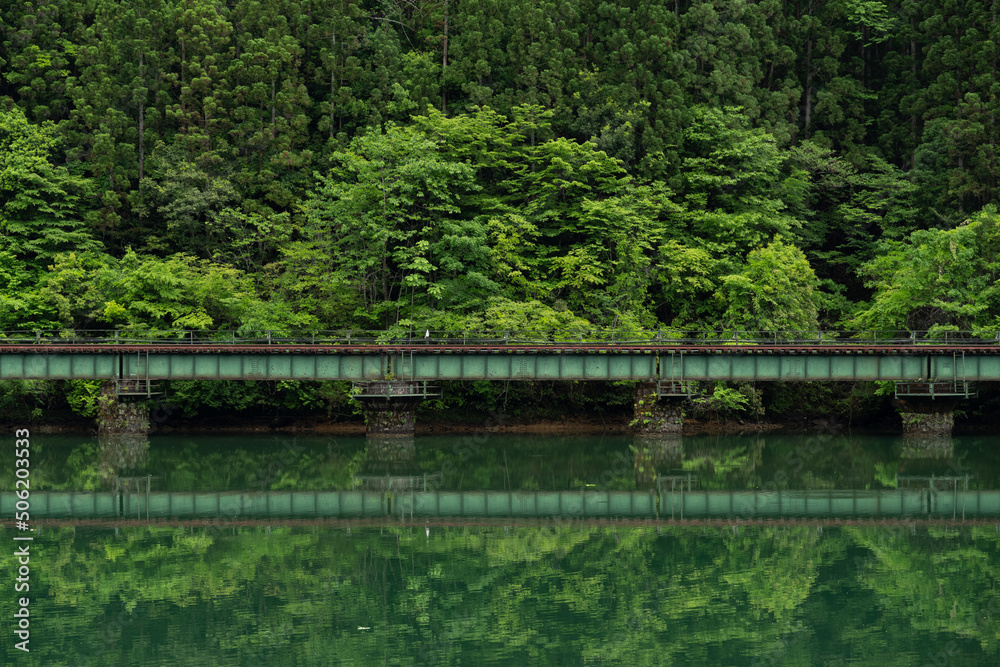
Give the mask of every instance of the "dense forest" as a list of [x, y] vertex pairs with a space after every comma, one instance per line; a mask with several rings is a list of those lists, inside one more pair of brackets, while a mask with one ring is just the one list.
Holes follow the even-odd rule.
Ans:
[[761, 330], [856, 329], [985, 330], [1000, 327], [998, 178], [1000, 29], [997, 2], [946, 0], [361, 0], [35, 0], [4, 4], [0, 21], [0, 330], [186, 329], [256, 331], [306, 328], [459, 331], [571, 328]]

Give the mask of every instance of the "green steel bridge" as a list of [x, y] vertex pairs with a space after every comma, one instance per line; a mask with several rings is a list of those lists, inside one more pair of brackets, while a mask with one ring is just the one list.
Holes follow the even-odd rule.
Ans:
[[[187, 492], [147, 491], [66, 492], [44, 491], [31, 493], [31, 519], [67, 519], [116, 518], [135, 519], [208, 518], [222, 521], [257, 518], [322, 518], [393, 517], [404, 520], [419, 517], [625, 517], [654, 519], [827, 517], [858, 518], [916, 517], [960, 519], [979, 517], [1000, 517], [1000, 490], [971, 490], [954, 483], [950, 488], [893, 489], [878, 491], [863, 490], [631, 491], [417, 491], [398, 493], [353, 490], [345, 491]], [[13, 492], [0, 494], [0, 512], [12, 517], [18, 499]]]
[[968, 391], [968, 382], [1000, 380], [1000, 343], [997, 335], [947, 333], [937, 338], [918, 332], [872, 332], [865, 335], [798, 334], [730, 332], [690, 335], [649, 332], [643, 336], [621, 337], [563, 333], [531, 336], [506, 334], [490, 338], [436, 334], [414, 339], [393, 337], [385, 333], [358, 334], [239, 337], [225, 333], [171, 332], [80, 336], [8, 332], [0, 334], [0, 379], [89, 379], [118, 381], [141, 389], [156, 380], [343, 380], [355, 382], [477, 380], [527, 380], [631, 381], [679, 384], [695, 381], [731, 380], [752, 381], [849, 381], [882, 380], [904, 383], [911, 395], [953, 395]]

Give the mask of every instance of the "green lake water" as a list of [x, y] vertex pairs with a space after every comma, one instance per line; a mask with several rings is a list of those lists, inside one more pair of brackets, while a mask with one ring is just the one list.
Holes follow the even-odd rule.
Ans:
[[[868, 521], [842, 521], [834, 517], [762, 522], [723, 517], [704, 521], [624, 520], [549, 515], [526, 519], [436, 517], [410, 521], [391, 516], [364, 519], [111, 521], [51, 520], [37, 523], [31, 548], [31, 653], [16, 652], [11, 620], [15, 609], [14, 532], [7, 521], [0, 532], [7, 583], [0, 608], [4, 618], [3, 664], [46, 665], [917, 665], [1000, 665], [1000, 517], [946, 522], [911, 515]], [[110, 466], [122, 478], [149, 480], [154, 491], [196, 492], [345, 490], [404, 478], [448, 492], [656, 491], [655, 476], [706, 491], [780, 490], [885, 491], [960, 483], [963, 489], [997, 490], [999, 437], [964, 437], [920, 444], [884, 436], [819, 431], [815, 433], [686, 438], [651, 443], [630, 438], [480, 435], [417, 438], [411, 443], [373, 446], [362, 438], [258, 436], [152, 436], [144, 451], [120, 455], [87, 436], [33, 436], [32, 491], [99, 491]], [[13, 489], [13, 459], [7, 450], [0, 454], [3, 489]]]

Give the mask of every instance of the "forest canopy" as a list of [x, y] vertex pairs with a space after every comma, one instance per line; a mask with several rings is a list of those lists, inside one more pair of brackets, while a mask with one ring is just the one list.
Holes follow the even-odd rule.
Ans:
[[0, 329], [102, 328], [285, 329], [309, 327], [473, 331], [527, 327], [703, 328], [758, 329], [996, 327], [1000, 304], [996, 281], [998, 46], [996, 6], [980, 2], [885, 0], [667, 0], [611, 2], [600, 0], [323, 0], [33, 0], [0, 8]]

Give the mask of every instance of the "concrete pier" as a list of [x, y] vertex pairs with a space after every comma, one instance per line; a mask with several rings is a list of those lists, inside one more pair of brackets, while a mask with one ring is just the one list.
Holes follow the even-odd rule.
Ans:
[[97, 414], [98, 440], [98, 468], [102, 486], [109, 488], [114, 487], [116, 479], [123, 474], [131, 474], [145, 469], [148, 461], [150, 420], [148, 405], [136, 399], [118, 395], [115, 382], [102, 382]]
[[387, 380], [376, 382], [355, 382], [354, 398], [362, 404], [367, 436], [383, 437], [400, 436], [414, 437], [415, 413], [420, 402], [426, 398], [440, 395], [432, 388], [428, 387], [427, 383], [405, 380]]
[[115, 382], [110, 381], [102, 383], [100, 396], [98, 400], [97, 423], [99, 435], [147, 435], [150, 429], [149, 410], [147, 404], [132, 398], [128, 398], [117, 395]]
[[902, 422], [902, 432], [904, 436], [935, 437], [950, 436], [954, 425], [954, 409], [957, 403], [952, 400], [918, 398], [898, 399], [897, 406]]
[[366, 435], [370, 437], [376, 436], [382, 438], [397, 436], [413, 438], [414, 434], [416, 403], [400, 401], [401, 402], [388, 401], [384, 403], [367, 403], [364, 407], [364, 418], [366, 426]]
[[683, 410], [679, 399], [673, 398], [658, 398], [657, 383], [637, 383], [634, 406], [634, 418], [631, 424], [637, 434], [680, 434], [683, 426]]

